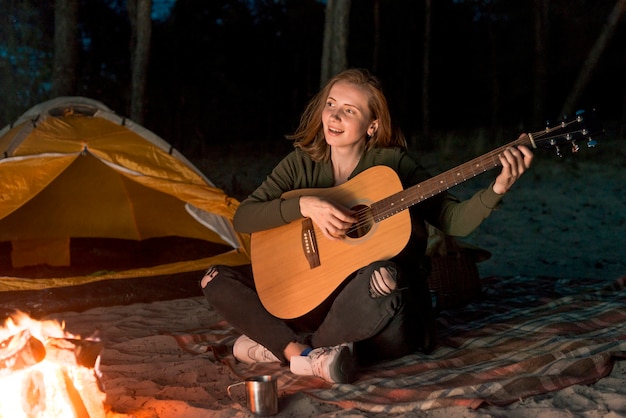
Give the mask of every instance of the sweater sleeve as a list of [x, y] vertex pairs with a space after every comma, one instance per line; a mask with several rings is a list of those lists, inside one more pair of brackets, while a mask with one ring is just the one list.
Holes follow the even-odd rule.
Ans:
[[450, 195], [443, 200], [439, 220], [440, 229], [447, 234], [457, 236], [466, 236], [476, 229], [491, 213], [494, 210], [498, 209], [501, 203], [502, 196], [493, 192], [493, 183], [485, 189], [480, 190], [470, 198], [464, 201], [460, 201]]
[[284, 198], [283, 194], [288, 191], [299, 188], [301, 173], [305, 172], [298, 166], [302, 164], [295, 154], [291, 153], [282, 160], [273, 170], [262, 184], [248, 197], [242, 201], [234, 216], [233, 223], [236, 230], [243, 233], [251, 233], [280, 226], [302, 217], [299, 205], [299, 196]]
[[[500, 206], [503, 197], [493, 192], [493, 182], [486, 188], [481, 190], [465, 201], [461, 201], [455, 196], [448, 192], [441, 193], [418, 204], [416, 210], [420, 217], [449, 235], [460, 236], [466, 236], [477, 228], [492, 212]], [[403, 155], [399, 162], [398, 168], [406, 188], [419, 183], [431, 177], [426, 171], [409, 156]]]

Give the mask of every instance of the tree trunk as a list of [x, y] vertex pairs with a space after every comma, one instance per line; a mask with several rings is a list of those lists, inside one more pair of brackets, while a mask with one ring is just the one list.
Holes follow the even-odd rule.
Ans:
[[546, 118], [545, 112], [546, 98], [548, 94], [547, 89], [547, 71], [548, 65], [547, 61], [548, 57], [547, 51], [549, 28], [549, 18], [550, 0], [534, 0], [533, 6], [534, 10], [534, 43], [535, 55], [534, 82], [533, 101], [534, 101], [532, 117], [533, 124], [540, 122]]
[[144, 110], [145, 94], [147, 82], [147, 76], [151, 42], [151, 0], [128, 0], [128, 8], [132, 31], [131, 48], [131, 94], [130, 115], [131, 119], [140, 124], [144, 124]]
[[[624, 98], [623, 102], [622, 107], [621, 117], [619, 122], [618, 131], [619, 134], [621, 139], [625, 139], [626, 137], [626, 91], [624, 91]], [[623, 77], [626, 78], [626, 74], [624, 74]]]
[[571, 114], [574, 110], [581, 95], [588, 82], [591, 75], [603, 52], [613, 35], [623, 13], [626, 8], [626, 0], [617, 0], [615, 5], [608, 18], [603, 30], [589, 54], [570, 93], [563, 106], [561, 113], [563, 115]]
[[327, 0], [322, 57], [320, 83], [322, 86], [331, 78], [338, 73], [347, 68], [347, 48], [349, 29], [349, 18], [350, 14], [351, 0]]
[[374, 0], [373, 9], [373, 30], [374, 36], [372, 56], [372, 70], [374, 73], [378, 73], [380, 66], [380, 56], [381, 34], [380, 9], [380, 0]]
[[487, 5], [487, 11], [488, 21], [487, 26], [489, 43], [490, 59], [491, 87], [491, 120], [490, 124], [491, 130], [495, 133], [500, 120], [501, 92], [498, 50], [497, 35], [493, 17], [494, 12], [494, 5], [491, 3]]
[[422, 144], [429, 150], [432, 146], [432, 142], [430, 136], [430, 61], [431, 37], [432, 5], [432, 0], [425, 0], [424, 23], [423, 61], [422, 92], [422, 110], [423, 114], [422, 131]]
[[76, 94], [76, 68], [78, 47], [77, 38], [77, 26], [78, 4], [77, 0], [56, 0], [55, 7], [55, 29], [54, 44], [53, 77], [52, 94], [54, 97], [61, 96], [69, 96]]

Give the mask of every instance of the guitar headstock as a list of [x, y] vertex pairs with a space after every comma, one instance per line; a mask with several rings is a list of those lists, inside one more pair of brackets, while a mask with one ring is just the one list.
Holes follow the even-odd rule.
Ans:
[[552, 127], [548, 125], [545, 130], [529, 134], [533, 145], [537, 148], [552, 148], [556, 150], [557, 155], [561, 156], [561, 146], [565, 144], [570, 144], [573, 153], [578, 152], [579, 148], [577, 141], [586, 140], [587, 147], [593, 147], [597, 144], [596, 137], [605, 133], [596, 118], [594, 109], [590, 111], [578, 110], [573, 118], [564, 117], [558, 125]]

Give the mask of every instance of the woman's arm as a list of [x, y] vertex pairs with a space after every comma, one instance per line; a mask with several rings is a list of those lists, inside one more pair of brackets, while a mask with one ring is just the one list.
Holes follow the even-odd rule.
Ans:
[[282, 197], [285, 192], [312, 186], [313, 181], [314, 163], [303, 153], [297, 150], [287, 155], [272, 171], [261, 185], [248, 197], [242, 201], [234, 217], [233, 223], [235, 228], [238, 232], [251, 233], [280, 226], [286, 224], [302, 217], [299, 200], [297, 196], [286, 198]]

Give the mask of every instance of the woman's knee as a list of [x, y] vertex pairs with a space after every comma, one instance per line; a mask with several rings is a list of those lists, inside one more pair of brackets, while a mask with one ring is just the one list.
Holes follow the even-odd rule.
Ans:
[[369, 288], [370, 296], [374, 298], [388, 296], [397, 288], [397, 270], [391, 266], [383, 266], [373, 270], [370, 275]]
[[398, 289], [398, 278], [399, 272], [396, 266], [393, 262], [377, 262], [370, 265], [368, 271], [370, 275], [369, 278], [369, 293], [372, 298], [378, 298], [388, 296]]
[[253, 289], [253, 281], [245, 272], [227, 265], [211, 265], [206, 271], [199, 283], [202, 291], [209, 301], [218, 295], [221, 298], [237, 294], [243, 286], [248, 289]]
[[206, 271], [200, 282], [200, 288], [205, 289], [210, 282], [219, 274], [219, 266], [213, 265], [211, 265]]
[[238, 273], [231, 267], [224, 265], [211, 265], [206, 271], [199, 283], [202, 291], [210, 301], [212, 295], [224, 292], [224, 287], [228, 288], [232, 287], [228, 282], [240, 281], [238, 278]]

